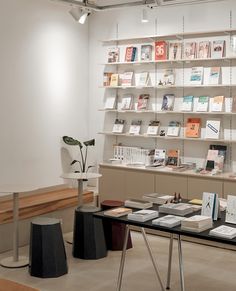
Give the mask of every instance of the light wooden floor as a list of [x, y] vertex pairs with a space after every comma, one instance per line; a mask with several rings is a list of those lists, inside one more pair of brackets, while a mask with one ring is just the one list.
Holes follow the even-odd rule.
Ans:
[[[110, 252], [106, 258], [94, 261], [76, 259], [71, 256], [71, 245], [66, 244], [66, 249], [68, 258], [69, 272], [67, 275], [54, 279], [43, 279], [32, 277], [28, 274], [27, 268], [10, 270], [0, 267], [0, 277], [11, 279], [26, 284], [44, 291], [59, 291], [63, 290], [74, 291], [116, 291], [116, 283], [121, 252]], [[186, 291], [236, 291], [236, 277], [235, 273], [236, 267], [236, 252], [187, 242], [183, 242], [183, 249]], [[125, 266], [122, 291], [158, 291], [160, 288], [157, 281], [142, 238], [141, 234], [136, 232], [132, 232], [133, 248], [127, 251], [127, 256]], [[165, 238], [152, 235], [148, 235], [152, 248], [156, 258], [163, 281], [166, 279], [167, 263], [168, 245], [169, 240]], [[179, 291], [179, 278], [177, 254], [177, 246], [175, 241], [174, 247], [171, 290]], [[20, 249], [22, 254], [28, 254], [28, 247]], [[4, 257], [9, 254], [0, 254], [0, 258]]]

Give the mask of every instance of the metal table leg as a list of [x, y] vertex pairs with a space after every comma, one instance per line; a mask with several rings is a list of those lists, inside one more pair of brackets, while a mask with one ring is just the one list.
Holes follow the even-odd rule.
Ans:
[[170, 234], [169, 250], [168, 266], [167, 281], [166, 285], [166, 289], [170, 289], [170, 285], [171, 273], [172, 257], [173, 247], [173, 233]]
[[185, 291], [184, 276], [183, 262], [182, 257], [182, 250], [181, 241], [181, 237], [182, 236], [178, 235], [178, 247], [179, 263], [180, 278], [181, 290], [181, 291]]

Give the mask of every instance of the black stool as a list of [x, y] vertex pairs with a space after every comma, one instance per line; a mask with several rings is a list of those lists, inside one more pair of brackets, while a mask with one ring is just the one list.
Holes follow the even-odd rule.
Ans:
[[73, 239], [73, 256], [77, 258], [84, 259], [99, 259], [107, 256], [107, 251], [102, 221], [103, 220], [93, 217], [93, 213], [100, 211], [100, 208], [92, 206], [90, 207], [83, 206], [85, 207], [80, 207], [75, 210], [74, 226]]
[[[103, 222], [106, 241], [108, 251], [109, 250], [122, 250], [123, 248], [125, 233], [125, 225], [117, 222], [113, 222], [105, 220]], [[102, 211], [117, 207], [124, 207], [124, 203], [123, 201], [111, 200], [104, 200], [101, 204]], [[132, 242], [130, 232], [129, 232], [127, 245], [127, 249], [132, 248]]]
[[68, 269], [66, 256], [60, 221], [58, 219], [41, 217], [34, 219], [31, 223], [30, 243], [29, 264], [29, 272], [31, 276], [39, 277], [44, 278], [52, 278], [61, 276], [68, 273]]

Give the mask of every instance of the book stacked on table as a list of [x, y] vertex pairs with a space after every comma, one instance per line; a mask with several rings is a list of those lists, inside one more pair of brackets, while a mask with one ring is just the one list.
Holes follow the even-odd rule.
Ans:
[[159, 215], [158, 211], [146, 209], [142, 209], [144, 210], [141, 210], [128, 214], [128, 219], [140, 222], [145, 222], [149, 220], [151, 220], [158, 217]]
[[144, 209], [149, 208], [153, 206], [153, 203], [149, 201], [140, 199], [129, 199], [124, 201], [125, 205], [125, 206], [130, 207], [141, 209]]
[[168, 227], [172, 228], [173, 227], [180, 225], [182, 220], [185, 218], [183, 217], [171, 215], [166, 215], [166, 216], [159, 218], [156, 219], [152, 221], [152, 224], [157, 225]]
[[115, 217], [119, 217], [124, 216], [130, 213], [132, 213], [132, 209], [123, 207], [117, 207], [119, 208], [115, 208], [104, 211], [104, 215]]
[[159, 212], [162, 213], [177, 215], [184, 216], [193, 212], [192, 206], [186, 203], [166, 203], [168, 204], [164, 204], [160, 206], [159, 207]]
[[170, 202], [172, 199], [173, 201], [174, 196], [168, 195], [159, 196], [161, 195], [157, 193], [151, 193], [149, 194], [145, 194], [143, 195], [143, 199], [144, 199], [151, 202], [155, 204], [162, 204], [160, 205]]
[[181, 221], [181, 228], [182, 230], [186, 230], [194, 232], [201, 232], [206, 230], [210, 228], [212, 228], [212, 218], [207, 216], [199, 215], [194, 215]]
[[222, 225], [218, 227], [211, 230], [210, 229], [209, 235], [215, 236], [223, 238], [232, 239], [236, 237], [236, 228], [231, 227], [224, 225]]

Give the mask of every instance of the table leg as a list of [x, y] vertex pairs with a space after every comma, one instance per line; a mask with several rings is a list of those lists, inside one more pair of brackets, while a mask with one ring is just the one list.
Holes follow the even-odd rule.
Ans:
[[185, 291], [184, 278], [183, 262], [182, 257], [182, 250], [181, 241], [181, 237], [182, 236], [178, 235], [178, 247], [179, 263], [180, 277], [181, 291]]
[[168, 266], [167, 281], [166, 285], [166, 289], [170, 289], [170, 285], [171, 271], [172, 258], [173, 246], [173, 233], [171, 233], [170, 236], [169, 247], [169, 251]]
[[19, 242], [19, 227], [18, 223], [19, 209], [19, 193], [13, 193], [13, 257], [8, 257], [2, 260], [1, 259], [0, 265], [4, 267], [13, 268], [25, 267], [26, 266], [29, 264], [29, 261], [27, 257], [19, 256], [19, 252], [18, 248]]
[[119, 271], [117, 285], [117, 289], [115, 290], [120, 291], [121, 289], [121, 287], [123, 274], [125, 259], [127, 247], [128, 238], [129, 234], [129, 225], [126, 225], [124, 241], [123, 246], [122, 254], [121, 258]]
[[165, 290], [161, 280], [160, 275], [158, 271], [157, 266], [155, 262], [153, 254], [149, 243], [147, 238], [146, 233], [144, 228], [141, 228], [142, 234], [146, 245], [151, 259], [153, 265], [157, 276], [159, 282], [161, 287], [161, 290], [163, 291]]

